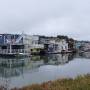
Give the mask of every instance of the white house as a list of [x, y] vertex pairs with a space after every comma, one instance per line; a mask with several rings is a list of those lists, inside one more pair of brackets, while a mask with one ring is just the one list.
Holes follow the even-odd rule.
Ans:
[[64, 51], [67, 52], [68, 50], [68, 44], [66, 40], [64, 39], [60, 39], [62, 40], [56, 40], [56, 44], [58, 45], [57, 48], [58, 46], [57, 51], [60, 52]]
[[49, 42], [49, 48], [48, 48], [50, 52], [59, 53], [61, 53], [63, 51], [67, 52], [68, 50], [68, 44], [65, 39], [59, 39], [55, 38], [57, 39], [51, 39]]
[[44, 48], [44, 45], [43, 44], [39, 44], [39, 36], [37, 35], [32, 35], [31, 38], [31, 48]]
[[31, 53], [31, 50], [36, 49], [41, 49], [39, 48], [43, 49], [44, 47], [44, 45], [42, 44], [38, 44], [39, 40], [39, 36], [37, 35], [26, 35], [28, 34], [24, 35], [23, 39], [23, 43], [25, 46], [25, 52], [30, 53]]
[[30, 44], [31, 43], [30, 47], [31, 55], [33, 53], [37, 54], [35, 53], [40, 53], [40, 50], [43, 49], [44, 49], [44, 45], [43, 44], [39, 44], [39, 36], [37, 35], [32, 35], [31, 38]]

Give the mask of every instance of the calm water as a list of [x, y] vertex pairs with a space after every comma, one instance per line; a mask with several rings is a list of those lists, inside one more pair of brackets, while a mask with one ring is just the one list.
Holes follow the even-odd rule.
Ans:
[[85, 53], [80, 55], [76, 54], [78, 55], [67, 54], [63, 55], [59, 54], [50, 55], [42, 56], [33, 56], [29, 58], [17, 59], [0, 59], [0, 85], [2, 85], [7, 88], [19, 87], [26, 86], [32, 84], [45, 82], [46, 81], [58, 79], [58, 78], [71, 77], [73, 78], [79, 75], [90, 74], [90, 53]]

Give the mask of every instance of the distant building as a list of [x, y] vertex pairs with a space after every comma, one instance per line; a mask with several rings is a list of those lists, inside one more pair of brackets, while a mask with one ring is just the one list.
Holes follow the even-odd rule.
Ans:
[[58, 40], [57, 38], [56, 43], [58, 48], [57, 49], [58, 52], [62, 52], [63, 51], [68, 52], [68, 44], [66, 40], [64, 39], [59, 40], [61, 39]]
[[81, 41], [76, 41], [75, 44], [75, 48], [79, 50], [80, 49], [85, 46], [85, 42]]
[[39, 43], [44, 44], [44, 47], [47, 52], [54, 53], [59, 53], [63, 51], [67, 52], [68, 50], [68, 44], [66, 40], [64, 39], [60, 39], [56, 37], [47, 37], [43, 36], [41, 37], [40, 35]]
[[44, 44], [40, 44], [39, 41], [39, 36], [37, 35], [32, 35], [31, 37], [31, 41], [30, 48], [31, 54], [40, 54], [40, 52], [43, 48], [44, 50]]
[[84, 51], [90, 51], [90, 42], [88, 43], [86, 43], [84, 47]]
[[90, 42], [84, 41], [76, 41], [75, 46], [77, 50], [82, 51], [86, 51], [90, 50]]

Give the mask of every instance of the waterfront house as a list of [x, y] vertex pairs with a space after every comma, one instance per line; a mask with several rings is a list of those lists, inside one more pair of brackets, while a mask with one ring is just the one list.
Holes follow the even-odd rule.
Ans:
[[50, 37], [40, 36], [40, 40], [39, 38], [40, 41], [39, 42], [43, 44], [44, 44], [45, 51], [49, 53], [56, 53], [67, 52], [68, 50], [68, 44], [66, 40], [67, 39], [60, 39], [56, 37]]
[[0, 34], [0, 55], [5, 55], [3, 54], [7, 55], [11, 55], [22, 54], [30, 54], [30, 49], [29, 51], [30, 45], [30, 36], [25, 34], [20, 34], [22, 35], [18, 34]]
[[37, 35], [32, 35], [31, 37], [31, 41], [30, 48], [31, 54], [40, 54], [40, 53], [44, 48], [44, 44], [40, 44], [39, 41], [39, 36]]
[[61, 39], [55, 38], [57, 39], [51, 40], [50, 41], [49, 49], [52, 49], [50, 47], [52, 43], [53, 45], [53, 49], [52, 47], [53, 51], [53, 52], [57, 53], [68, 52], [68, 44], [65, 39]]
[[85, 43], [84, 47], [84, 51], [89, 52], [90, 52], [90, 42], [86, 43]]
[[90, 48], [90, 42], [86, 41], [76, 41], [75, 46], [77, 51], [80, 52], [88, 51]]
[[60, 53], [64, 52], [68, 52], [68, 44], [66, 40], [64, 39], [56, 39], [57, 48], [57, 52], [62, 52]]
[[76, 41], [75, 44], [75, 46], [77, 50], [82, 49], [80, 48], [85, 46], [85, 42], [83, 41]]

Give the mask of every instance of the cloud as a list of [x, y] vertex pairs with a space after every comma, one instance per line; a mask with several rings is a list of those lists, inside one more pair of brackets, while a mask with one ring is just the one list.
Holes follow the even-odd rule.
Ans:
[[23, 30], [25, 33], [34, 34], [51, 35], [56, 35], [58, 34], [67, 35], [76, 39], [83, 40], [81, 39], [88, 40], [89, 40], [90, 30], [90, 0], [1, 0], [0, 3], [0, 33], [21, 33]]

